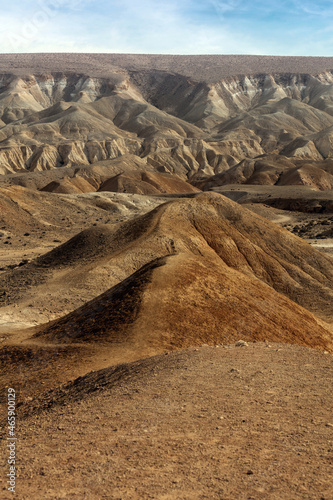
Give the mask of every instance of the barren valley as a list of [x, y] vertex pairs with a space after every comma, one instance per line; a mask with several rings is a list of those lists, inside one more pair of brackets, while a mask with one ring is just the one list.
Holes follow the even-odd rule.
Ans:
[[290, 58], [247, 56], [157, 56], [106, 54], [0, 54], [0, 365], [3, 453], [1, 484], [3, 499], [14, 496], [8, 489], [8, 388], [16, 392], [16, 473], [15, 498], [210, 499], [333, 499], [332, 481], [333, 415], [332, 383], [333, 323], [333, 58]]

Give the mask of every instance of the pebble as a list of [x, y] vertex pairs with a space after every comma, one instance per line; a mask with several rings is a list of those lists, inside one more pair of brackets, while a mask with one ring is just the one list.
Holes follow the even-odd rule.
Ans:
[[249, 345], [246, 341], [242, 340], [240, 340], [236, 342], [236, 346], [238, 347], [243, 346], [247, 346]]

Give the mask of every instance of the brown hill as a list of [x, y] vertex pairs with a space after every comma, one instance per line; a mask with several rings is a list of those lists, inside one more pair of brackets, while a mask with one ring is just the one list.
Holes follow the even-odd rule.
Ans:
[[128, 176], [121, 174], [119, 174], [111, 178], [106, 181], [100, 186], [99, 191], [106, 191], [126, 193], [134, 193], [148, 195], [153, 195], [159, 193], [158, 189], [152, 185], [142, 180], [142, 175], [134, 176]]
[[285, 185], [301, 185], [310, 186], [318, 190], [327, 191], [333, 189], [333, 175], [319, 168], [314, 165], [303, 165], [305, 166], [297, 167], [287, 172], [279, 179], [278, 185], [282, 186]]
[[[284, 330], [283, 318], [273, 304], [280, 304], [281, 311], [285, 310], [286, 322], [295, 333], [299, 323], [289, 315], [305, 315], [314, 329], [313, 319], [286, 301], [285, 297], [308, 309], [327, 321], [331, 320], [332, 280], [332, 261], [297, 237], [218, 194], [212, 193], [171, 201], [142, 216], [117, 225], [100, 225], [87, 229], [39, 258], [1, 275], [0, 280], [5, 294], [0, 297], [1, 303], [7, 307], [27, 307], [30, 303], [39, 310], [50, 310], [54, 317], [70, 311], [127, 279], [140, 269], [156, 260], [169, 256], [162, 267], [153, 272], [152, 286], [157, 286], [151, 300], [161, 301], [161, 305], [155, 305], [156, 311], [163, 311], [160, 329], [169, 330], [163, 322], [172, 317], [174, 307], [173, 329], [184, 320], [184, 333], [189, 327], [187, 323], [192, 315], [204, 318], [194, 328], [199, 336], [199, 330], [207, 330], [207, 335], [216, 335], [216, 313], [224, 327], [218, 331], [238, 332], [244, 328], [236, 325], [238, 320], [243, 326], [248, 322], [247, 334], [263, 331], [262, 322], [269, 321], [282, 322], [275, 330]], [[224, 282], [230, 284], [230, 307], [224, 301], [229, 288], [221, 286]], [[190, 302], [182, 302], [181, 289]], [[251, 307], [245, 304], [252, 304], [252, 311], [258, 310], [258, 315], [251, 315]], [[256, 301], [255, 297], [266, 297], [270, 299]], [[146, 318], [147, 323], [154, 320], [154, 313], [151, 319]], [[225, 308], [218, 307], [220, 301]]]
[[115, 287], [67, 316], [51, 324], [41, 328], [37, 336], [49, 341], [64, 343], [75, 342], [108, 342], [115, 344], [117, 352], [122, 346], [126, 352], [130, 350], [138, 354], [159, 352], [164, 349], [171, 349], [191, 346], [203, 343], [211, 344], [232, 342], [241, 337], [247, 341], [266, 340], [300, 344], [317, 348], [333, 350], [333, 342], [330, 333], [320, 326], [312, 314], [256, 280], [211, 260], [180, 256], [159, 259], [147, 265]]
[[204, 190], [208, 190], [220, 186], [231, 184], [290, 186], [294, 185], [309, 186], [317, 190], [324, 191], [332, 190], [333, 184], [333, 177], [332, 160], [316, 161], [310, 162], [306, 159], [302, 160], [298, 158], [289, 158], [285, 156], [276, 154], [271, 154], [243, 160], [238, 164], [232, 167], [226, 171], [207, 178], [191, 180], [194, 185]]
[[[54, 323], [42, 328], [43, 336], [61, 341], [93, 341], [129, 342], [131, 346], [144, 345], [148, 350], [168, 346], [186, 346], [192, 343], [230, 341], [240, 336], [259, 339], [268, 338], [331, 348], [331, 337], [317, 322], [314, 316], [294, 303], [307, 308], [326, 320], [331, 321], [332, 279], [332, 261], [295, 236], [219, 195], [205, 194], [192, 199], [172, 201], [141, 217], [113, 229], [97, 227], [84, 232], [37, 260], [34, 269], [46, 277], [50, 271], [61, 273], [63, 283], [58, 279], [59, 294], [65, 293], [65, 285], [80, 278], [82, 291], [89, 284], [91, 293], [97, 289], [92, 284], [95, 276], [101, 277], [104, 271], [103, 286], [114, 283], [117, 274], [118, 284], [90, 303]], [[7, 296], [17, 293], [17, 286], [25, 272], [29, 274], [33, 269], [21, 269], [19, 277], [13, 270]]]
[[[141, 216], [116, 224], [102, 224], [90, 227], [39, 257], [0, 274], [2, 315], [0, 360], [3, 367], [0, 383], [20, 384], [21, 397], [30, 397], [95, 369], [126, 361], [139, 359], [168, 350], [204, 344], [223, 344], [237, 340], [273, 340], [304, 345], [328, 351], [333, 350], [331, 327], [326, 323], [332, 321], [332, 259], [317, 251], [296, 236], [216, 193], [192, 193], [170, 201]], [[35, 194], [35, 202], [40, 197], [57, 200], [59, 196], [76, 205], [79, 196], [91, 203], [92, 199], [106, 193], [71, 195], [29, 192]], [[140, 196], [110, 193], [130, 206]], [[30, 324], [41, 325], [28, 330], [22, 330]]]
[[77, 177], [70, 179], [66, 178], [60, 181], [53, 181], [40, 190], [42, 191], [66, 194], [92, 192], [96, 190], [96, 185], [95, 187], [82, 177]]
[[165, 193], [192, 193], [199, 192], [199, 189], [184, 181], [176, 176], [146, 172], [129, 175], [119, 174], [105, 181], [100, 187], [98, 191], [107, 191], [142, 194], [147, 195], [151, 195]]

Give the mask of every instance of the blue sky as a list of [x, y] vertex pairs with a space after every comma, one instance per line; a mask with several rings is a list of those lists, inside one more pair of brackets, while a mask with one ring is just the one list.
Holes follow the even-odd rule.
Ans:
[[194, 0], [99, 0], [11, 0], [1, 11], [0, 49], [2, 53], [25, 52], [99, 52], [197, 54], [254, 54], [320, 56], [333, 56], [333, 1], [285, 0], [208, 0], [204, 1]]

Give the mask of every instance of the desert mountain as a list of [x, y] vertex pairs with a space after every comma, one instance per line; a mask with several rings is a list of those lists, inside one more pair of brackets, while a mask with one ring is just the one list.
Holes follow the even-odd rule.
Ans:
[[[308, 169], [283, 177], [284, 184], [312, 184], [319, 190], [331, 189], [332, 174], [323, 169], [323, 161], [332, 157], [331, 137], [333, 125], [333, 62], [331, 58], [289, 58], [246, 56], [186, 56], [75, 55], [40, 54], [23, 56], [0, 56], [0, 172], [4, 174], [27, 171], [42, 171], [64, 166], [93, 164], [100, 161], [111, 160], [127, 154], [136, 156], [148, 167], [159, 173], [176, 174], [184, 180], [201, 181], [216, 175], [229, 175], [235, 179], [233, 168], [240, 170], [244, 162], [256, 162], [257, 157], [282, 157], [275, 162], [282, 165], [286, 175], [289, 160], [294, 166], [297, 160], [316, 162], [315, 181]], [[273, 180], [270, 169], [263, 172], [255, 182], [272, 184]], [[58, 189], [68, 191], [69, 185]]]
[[33, 301], [41, 310], [56, 304], [62, 308], [93, 300], [66, 316], [40, 329], [39, 335], [60, 342], [130, 342], [133, 349], [153, 351], [163, 348], [178, 347], [205, 342], [233, 341], [238, 338], [280, 340], [331, 349], [331, 336], [309, 311], [327, 321], [331, 321], [332, 279], [331, 260], [294, 235], [220, 195], [211, 193], [170, 201], [141, 216], [115, 226], [106, 225], [89, 228], [37, 259], [1, 275], [1, 284], [6, 293], [0, 298], [7, 311], [15, 304], [22, 308]]
[[140, 194], [152, 195], [166, 193], [192, 193], [199, 192], [200, 190], [178, 178], [174, 175], [162, 174], [146, 172], [141, 172], [140, 174], [125, 176], [122, 173], [109, 179], [101, 185], [98, 191], [126, 192]]
[[[333, 58], [310, 58], [246, 56], [174, 56], [106, 54], [0, 54], [0, 385], [15, 388], [19, 424], [16, 431], [19, 441], [17, 488], [19, 498], [87, 497], [148, 498], [290, 498], [332, 498], [329, 464], [332, 390], [330, 380], [332, 360], [333, 236]], [[1, 420], [1, 435], [6, 443], [8, 423]], [[0, 406], [7, 416], [7, 399], [3, 397]]]
[[209, 190], [216, 187], [231, 184], [263, 185], [282, 186], [294, 185], [297, 186], [308, 186], [319, 191], [330, 191], [333, 187], [333, 164], [331, 159], [319, 161], [313, 161], [296, 158], [289, 158], [285, 156], [276, 154], [261, 155], [261, 156], [251, 159], [245, 159], [233, 167], [226, 171], [207, 178], [198, 179], [192, 183], [204, 190]]
[[74, 342], [109, 342], [116, 345], [117, 350], [122, 346], [139, 354], [149, 354], [166, 349], [186, 347], [203, 343], [226, 343], [234, 341], [240, 336], [248, 341], [257, 340], [267, 340], [293, 343], [331, 350], [333, 346], [330, 332], [320, 326], [313, 315], [268, 287], [230, 268], [226, 271], [222, 266], [205, 263], [203, 259], [177, 256], [158, 259], [145, 266], [122, 282], [76, 311], [57, 321], [40, 329], [36, 337], [67, 344]]

